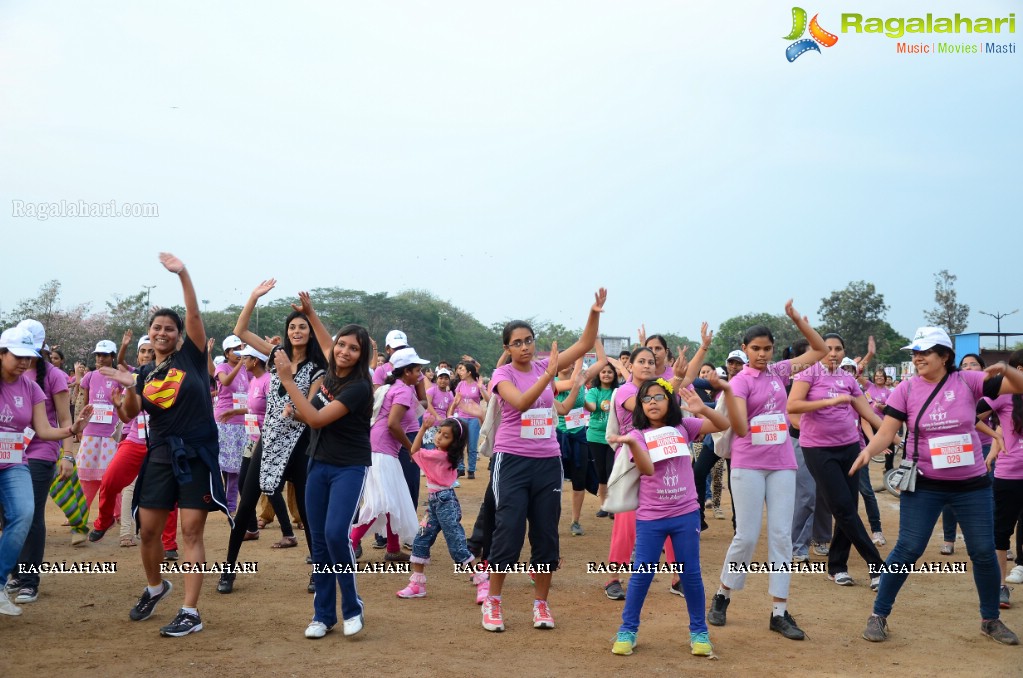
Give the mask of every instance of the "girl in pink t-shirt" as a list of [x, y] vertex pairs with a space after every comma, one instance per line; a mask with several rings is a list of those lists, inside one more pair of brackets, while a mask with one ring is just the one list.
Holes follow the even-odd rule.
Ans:
[[85, 375], [81, 383], [81, 388], [85, 393], [85, 404], [93, 404], [92, 416], [84, 431], [78, 452], [77, 465], [79, 477], [87, 505], [91, 507], [92, 502], [98, 491], [105, 472], [116, 452], [117, 446], [115, 435], [118, 419], [112, 397], [113, 392], [120, 392], [123, 388], [113, 379], [100, 374], [99, 369], [103, 367], [112, 367], [117, 348], [112, 341], [99, 341], [94, 352], [97, 369]]
[[[410, 450], [413, 461], [425, 471], [429, 494], [427, 516], [422, 522], [412, 545], [411, 561], [413, 570], [408, 586], [397, 592], [399, 598], [420, 598], [426, 596], [424, 566], [430, 562], [430, 550], [439, 534], [443, 532], [450, 554], [455, 563], [465, 565], [473, 561], [474, 557], [467, 548], [464, 530], [460, 522], [462, 513], [454, 488], [457, 477], [457, 468], [468, 437], [468, 432], [464, 424], [457, 418], [447, 418], [437, 424], [434, 439], [435, 449], [423, 449], [423, 441], [426, 431], [434, 425], [431, 416], [427, 414]], [[477, 586], [477, 597], [485, 597], [488, 587], [488, 575], [484, 572], [473, 575], [473, 581]]]
[[744, 588], [747, 571], [758, 543], [766, 505], [768, 534], [768, 556], [772, 569], [769, 578], [769, 593], [774, 597], [769, 628], [789, 639], [803, 640], [804, 634], [787, 610], [792, 550], [791, 535], [797, 466], [794, 451], [788, 434], [789, 422], [786, 412], [787, 386], [791, 375], [823, 358], [826, 352], [823, 339], [794, 308], [790, 299], [785, 306], [786, 313], [810, 344], [809, 350], [798, 358], [798, 363], [788, 360], [772, 363], [775, 342], [771, 329], [761, 325], [749, 328], [744, 335], [742, 349], [750, 362], [729, 382], [734, 394], [734, 407], [728, 406], [731, 426], [731, 486], [735, 507], [736, 533], [729, 547], [721, 573], [721, 584], [712, 601], [707, 621], [712, 625], [724, 627], [731, 591]]
[[[643, 404], [634, 411], [635, 429], [626, 435], [609, 436], [608, 443], [625, 445], [621, 453], [631, 455], [641, 475], [636, 514], [635, 564], [649, 569], [658, 563], [666, 538], [670, 537], [676, 557], [669, 559], [684, 566], [681, 580], [690, 620], [690, 646], [693, 655], [708, 656], [712, 654], [704, 611], [705, 597], [700, 566], [700, 513], [691, 460], [691, 442], [700, 435], [721, 431], [729, 425], [724, 415], [704, 405], [695, 392], [684, 388], [677, 391], [686, 402], [686, 409], [703, 418], [682, 418], [682, 411], [674, 395], [674, 389], [665, 379], [644, 381], [637, 393], [637, 401]], [[630, 655], [635, 645], [642, 607], [654, 573], [645, 568], [631, 577], [618, 635], [612, 649], [613, 654]], [[730, 387], [722, 383], [727, 398], [731, 398]]]

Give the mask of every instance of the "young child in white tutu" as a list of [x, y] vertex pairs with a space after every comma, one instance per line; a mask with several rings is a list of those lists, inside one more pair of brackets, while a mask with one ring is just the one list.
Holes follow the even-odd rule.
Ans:
[[366, 477], [363, 501], [356, 524], [351, 533], [353, 548], [357, 548], [363, 536], [372, 529], [381, 533], [386, 530], [387, 542], [385, 561], [404, 561], [410, 558], [401, 551], [401, 544], [412, 540], [418, 532], [418, 517], [398, 457], [402, 448], [410, 451], [412, 444], [405, 431], [418, 429], [416, 384], [420, 378], [422, 366], [430, 362], [419, 357], [414, 348], [405, 348], [394, 352], [391, 357], [392, 371], [386, 382], [389, 386], [370, 432], [372, 452], [372, 465]]

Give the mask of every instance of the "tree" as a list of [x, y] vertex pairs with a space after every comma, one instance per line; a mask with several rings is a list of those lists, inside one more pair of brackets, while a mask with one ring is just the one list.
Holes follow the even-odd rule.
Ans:
[[935, 281], [935, 298], [936, 306], [933, 310], [924, 312], [926, 320], [936, 326], [943, 328], [951, 335], [963, 333], [967, 327], [969, 312], [969, 305], [957, 303], [957, 295], [954, 287], [957, 277], [946, 269], [943, 269], [934, 275]]
[[909, 341], [894, 330], [885, 319], [889, 306], [885, 303], [883, 294], [879, 293], [873, 284], [863, 281], [849, 282], [845, 289], [832, 292], [829, 297], [822, 299], [818, 314], [821, 320], [820, 333], [835, 332], [844, 338], [848, 358], [865, 355], [868, 338], [874, 335], [877, 348], [877, 360], [884, 364], [900, 363], [904, 356], [899, 349]]
[[[784, 348], [789, 346], [802, 335], [786, 315], [782, 314], [775, 315], [767, 313], [749, 313], [730, 318], [723, 322], [716, 332], [706, 359], [717, 366], [724, 366], [728, 353], [741, 347], [744, 333], [753, 325], [763, 325], [770, 329], [775, 339], [775, 360], [781, 359], [781, 354]], [[689, 357], [695, 354], [691, 352]]]

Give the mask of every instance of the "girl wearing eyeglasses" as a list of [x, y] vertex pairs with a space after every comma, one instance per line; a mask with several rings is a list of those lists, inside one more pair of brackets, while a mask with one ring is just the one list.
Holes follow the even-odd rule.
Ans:
[[495, 437], [492, 479], [495, 502], [495, 523], [490, 560], [493, 570], [490, 577], [490, 591], [482, 606], [483, 626], [488, 631], [503, 631], [502, 590], [508, 567], [518, 564], [528, 521], [531, 550], [530, 565], [536, 569], [533, 614], [534, 629], [551, 629], [555, 625], [547, 601], [553, 572], [560, 560], [558, 524], [560, 518], [563, 477], [560, 448], [554, 435], [554, 392], [551, 383], [561, 367], [572, 364], [594, 345], [607, 291], [601, 288], [595, 295], [582, 336], [570, 347], [560, 354], [555, 343], [548, 359], [534, 361], [535, 335], [528, 323], [514, 320], [505, 326], [502, 338], [512, 360], [493, 372], [492, 387], [501, 397], [501, 420]]

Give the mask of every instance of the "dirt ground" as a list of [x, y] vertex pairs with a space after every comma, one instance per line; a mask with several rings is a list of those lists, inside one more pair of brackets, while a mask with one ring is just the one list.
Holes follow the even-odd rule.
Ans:
[[[63, 674], [117, 676], [201, 676], [432, 675], [662, 675], [784, 675], [857, 676], [883, 674], [1004, 676], [1023, 675], [1023, 647], [1003, 647], [980, 634], [977, 598], [971, 574], [914, 575], [903, 588], [890, 621], [891, 638], [885, 644], [870, 644], [859, 637], [873, 604], [865, 565], [854, 553], [850, 563], [856, 587], [837, 587], [822, 574], [794, 574], [789, 609], [809, 636], [805, 642], [793, 642], [767, 630], [770, 607], [766, 575], [750, 574], [746, 590], [733, 595], [726, 628], [710, 628], [717, 659], [691, 657], [684, 601], [668, 593], [669, 574], [658, 574], [645, 605], [635, 654], [625, 658], [609, 653], [623, 603], [606, 599], [602, 590], [606, 576], [586, 573], [585, 563], [606, 559], [612, 521], [593, 518], [597, 499], [588, 495], [583, 514], [584, 537], [569, 536], [570, 515], [566, 510], [561, 521], [564, 568], [556, 574], [550, 600], [558, 628], [544, 632], [531, 628], [532, 588], [526, 575], [510, 576], [504, 594], [506, 633], [492, 634], [482, 629], [472, 587], [465, 575], [455, 575], [441, 537], [434, 551], [426, 599], [400, 600], [394, 594], [408, 582], [403, 574], [362, 574], [358, 584], [367, 609], [364, 632], [348, 639], [338, 629], [321, 640], [309, 641], [302, 634], [313, 612], [304, 549], [270, 550], [279, 533], [276, 522], [263, 531], [261, 540], [244, 543], [240, 560], [258, 562], [259, 574], [239, 575], [233, 595], [216, 593], [216, 575], [207, 575], [200, 604], [205, 630], [183, 638], [160, 638], [157, 628], [172, 619], [183, 595], [182, 575], [168, 575], [176, 589], [147, 622], [130, 622], [128, 612], [145, 584], [137, 548], [119, 548], [115, 526], [102, 542], [73, 549], [59, 510], [49, 502], [46, 561], [118, 561], [117, 574], [43, 574], [39, 601], [25, 605], [22, 617], [0, 617], [0, 676], [14, 677]], [[708, 600], [716, 589], [718, 572], [732, 533], [729, 520], [711, 520], [700, 547]], [[486, 482], [486, 471], [459, 489], [467, 530], [473, 523]], [[227, 548], [227, 522], [222, 516], [212, 516], [205, 535], [209, 561], [222, 559]], [[879, 493], [888, 554], [897, 536], [898, 502], [893, 496]], [[939, 556], [940, 523], [927, 551], [927, 560], [968, 561], [961, 539], [952, 558]], [[1009, 627], [1023, 634], [1023, 590], [1015, 608], [1002, 613]], [[368, 560], [382, 560], [383, 552], [366, 548]], [[871, 464], [876, 486], [880, 484], [881, 465]], [[767, 559], [762, 539], [755, 559]]]

